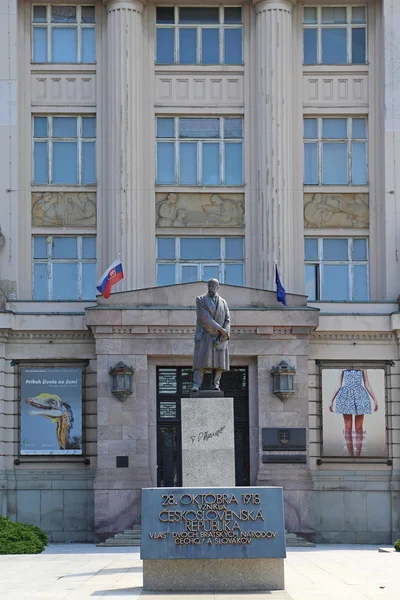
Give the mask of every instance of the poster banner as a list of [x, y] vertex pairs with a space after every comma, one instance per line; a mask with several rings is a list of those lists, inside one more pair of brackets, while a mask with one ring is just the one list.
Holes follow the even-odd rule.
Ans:
[[21, 368], [21, 454], [40, 455], [82, 455], [82, 368]]
[[346, 457], [386, 457], [385, 388], [385, 369], [332, 369], [324, 368], [322, 372], [322, 405], [323, 427], [323, 456]]

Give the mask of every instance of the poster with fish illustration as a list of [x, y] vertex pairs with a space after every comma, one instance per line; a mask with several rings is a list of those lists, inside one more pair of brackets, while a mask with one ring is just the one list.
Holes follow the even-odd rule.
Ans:
[[82, 455], [82, 368], [41, 368], [21, 368], [21, 454], [29, 455]]

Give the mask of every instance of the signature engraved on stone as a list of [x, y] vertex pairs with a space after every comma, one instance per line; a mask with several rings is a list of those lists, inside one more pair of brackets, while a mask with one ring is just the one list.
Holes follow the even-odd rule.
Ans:
[[190, 436], [193, 444], [196, 441], [200, 442], [203, 441], [207, 441], [214, 437], [218, 437], [222, 433], [225, 428], [225, 426], [223, 426], [214, 432], [209, 433], [208, 431], [201, 432], [197, 435], [194, 435]]

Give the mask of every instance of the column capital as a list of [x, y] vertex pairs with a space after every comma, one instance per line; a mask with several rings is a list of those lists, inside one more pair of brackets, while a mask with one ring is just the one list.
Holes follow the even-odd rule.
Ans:
[[121, 9], [131, 10], [142, 13], [146, 4], [146, 0], [103, 0], [103, 3], [107, 10], [109, 12]]
[[268, 10], [283, 10], [291, 13], [294, 6], [297, 0], [253, 0], [253, 4], [255, 8], [256, 13]]

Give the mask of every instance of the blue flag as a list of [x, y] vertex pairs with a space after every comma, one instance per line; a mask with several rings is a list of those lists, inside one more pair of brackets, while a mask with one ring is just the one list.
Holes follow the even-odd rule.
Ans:
[[276, 284], [277, 288], [276, 291], [277, 297], [277, 301], [282, 303], [285, 306], [287, 306], [286, 299], [286, 292], [281, 283], [280, 279], [277, 265], [275, 266], [276, 270]]

